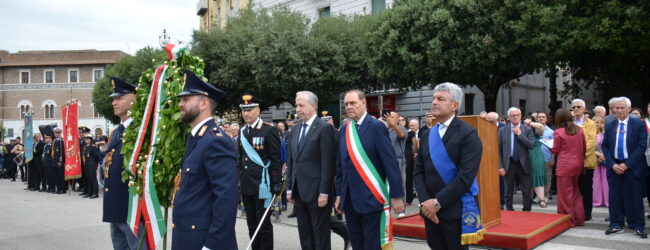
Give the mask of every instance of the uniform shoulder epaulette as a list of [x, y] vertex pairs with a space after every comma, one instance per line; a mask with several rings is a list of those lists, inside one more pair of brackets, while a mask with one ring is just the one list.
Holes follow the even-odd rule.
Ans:
[[197, 135], [199, 136], [203, 136], [206, 131], [208, 127], [207, 125], [203, 125], [201, 129]]

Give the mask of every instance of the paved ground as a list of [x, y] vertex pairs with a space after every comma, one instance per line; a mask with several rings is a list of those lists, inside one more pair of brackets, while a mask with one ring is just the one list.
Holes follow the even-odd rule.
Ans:
[[[25, 185], [19, 182], [10, 182], [5, 179], [0, 179], [0, 249], [112, 249], [109, 234], [108, 224], [101, 222], [102, 210], [101, 194], [99, 199], [90, 200], [79, 197], [77, 193], [58, 195], [36, 192], [24, 191]], [[607, 228], [607, 224], [604, 220], [607, 214], [606, 208], [594, 208], [593, 221], [587, 222], [587, 226], [571, 229], [538, 247], [538, 249], [650, 249], [650, 240], [635, 238], [629, 229], [626, 233], [613, 236], [605, 236], [603, 232]], [[284, 213], [278, 221], [274, 221], [274, 227], [275, 249], [286, 250], [301, 249], [295, 219], [285, 218], [288, 213]], [[425, 240], [397, 237], [395, 241], [395, 249], [404, 249], [411, 250], [428, 249]], [[249, 243], [245, 220], [238, 217], [236, 227], [238, 245], [241, 250]], [[343, 241], [338, 235], [332, 234], [332, 249], [343, 249]], [[555, 202], [551, 201], [549, 208], [541, 209], [537, 206], [533, 211], [540, 212], [555, 212]], [[409, 206], [407, 212], [416, 212], [416, 206]], [[515, 209], [522, 209], [519, 204]]]

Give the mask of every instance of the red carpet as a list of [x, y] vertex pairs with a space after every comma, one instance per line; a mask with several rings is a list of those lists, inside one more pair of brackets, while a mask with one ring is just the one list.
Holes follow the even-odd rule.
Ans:
[[[530, 249], [546, 241], [570, 228], [570, 215], [542, 213], [510, 211], [501, 211], [501, 224], [487, 229], [483, 240], [478, 245], [503, 248], [526, 249]], [[416, 214], [412, 214], [394, 221], [393, 228], [395, 235], [419, 238], [425, 239], [424, 220]]]

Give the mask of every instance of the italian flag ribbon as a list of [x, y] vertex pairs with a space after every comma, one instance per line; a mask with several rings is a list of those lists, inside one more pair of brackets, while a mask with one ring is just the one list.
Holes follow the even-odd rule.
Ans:
[[165, 50], [168, 56], [169, 61], [170, 60], [174, 60], [178, 59], [187, 48], [187, 47], [179, 45], [173, 44], [169, 44], [165, 45]]
[[348, 123], [346, 131], [346, 146], [348, 154], [357, 172], [361, 177], [365, 184], [380, 204], [383, 204], [383, 212], [380, 218], [380, 245], [382, 249], [393, 249], [392, 236], [392, 225], [389, 198], [389, 186], [387, 181], [383, 180], [376, 168], [366, 153], [359, 138], [355, 121], [353, 120]]
[[[136, 189], [134, 185], [130, 185], [129, 190], [130, 195], [127, 221], [136, 236], [141, 218], [144, 217], [144, 223], [146, 231], [146, 238], [149, 249], [155, 249], [157, 244], [162, 238], [167, 231], [166, 225], [156, 191], [153, 173], [153, 168], [156, 151], [160, 127], [158, 126], [159, 116], [164, 104], [160, 100], [164, 100], [165, 88], [163, 83], [166, 78], [165, 73], [168, 67], [165, 63], [156, 69], [142, 121], [139, 128], [133, 153], [129, 159], [129, 163], [130, 171], [135, 175], [143, 175], [143, 193]], [[153, 121], [150, 138], [149, 149], [142, 154], [141, 153], [148, 126]], [[146, 160], [145, 165], [142, 172], [138, 172], [138, 167], [137, 160], [143, 156]], [[139, 197], [141, 193], [144, 197]]]

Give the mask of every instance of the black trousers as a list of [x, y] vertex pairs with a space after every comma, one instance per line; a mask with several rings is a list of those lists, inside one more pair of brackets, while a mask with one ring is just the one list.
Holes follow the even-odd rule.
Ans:
[[48, 176], [47, 170], [45, 166], [46, 165], [42, 163], [37, 167], [37, 171], [39, 172], [39, 179], [37, 183], [40, 186], [41, 190], [47, 190], [47, 183], [48, 185], [47, 178], [47, 174]]
[[[242, 200], [244, 204], [244, 208], [246, 213], [247, 224], [249, 231], [249, 237], [252, 238], [258, 225], [262, 218], [266, 209], [264, 206], [264, 200], [259, 199], [259, 195], [255, 194], [256, 195], [242, 195]], [[263, 222], [258, 234], [253, 242], [252, 247], [253, 250], [273, 250], [273, 228], [270, 219], [270, 210]]]
[[64, 176], [64, 171], [65, 167], [62, 163], [59, 167], [59, 165], [60, 164], [54, 163], [58, 165], [55, 166], [55, 179], [57, 191], [65, 191], [66, 189], [65, 181]]
[[39, 169], [40, 167], [40, 163], [36, 163], [33, 159], [28, 165], [28, 187], [30, 188], [34, 188], [38, 189], [40, 186], [40, 173]]
[[[88, 183], [88, 174], [86, 170], [87, 168], [86, 166], [82, 164], [81, 167], [81, 178], [75, 180], [75, 182], [79, 184], [79, 188], [77, 189], [81, 189], [86, 193], [88, 193], [88, 186], [93, 184]], [[74, 184], [73, 186], [73, 190], [75, 188]]]
[[27, 179], [26, 177], [27, 177], [25, 173], [25, 164], [23, 163], [18, 166], [20, 172], [21, 180], [22, 181], [24, 182], [28, 180]]
[[330, 235], [331, 223], [331, 217], [330, 213], [332, 208], [331, 201], [325, 207], [318, 207], [317, 201], [307, 202], [303, 201], [296, 186], [293, 191], [292, 196], [294, 198], [295, 202], [294, 210], [297, 218], [298, 226], [301, 248], [304, 250], [327, 250], [331, 249], [331, 239]]
[[461, 239], [462, 227], [460, 219], [459, 220], [443, 221], [441, 220], [439, 224], [436, 224], [427, 218], [425, 218], [425, 229], [427, 238], [427, 242], [428, 246], [432, 249], [468, 249], [468, 247], [461, 245]]
[[7, 166], [7, 172], [10, 178], [15, 181], [16, 180], [17, 170], [17, 165], [11, 160]]
[[593, 176], [594, 170], [584, 169], [582, 173], [579, 178], [579, 189], [581, 194], [583, 198], [583, 202], [585, 218], [589, 218], [592, 216], [593, 200]]
[[406, 157], [406, 166], [405, 170], [406, 174], [405, 182], [406, 202], [407, 203], [412, 203], [413, 200], [415, 196], [413, 190], [413, 176], [414, 164], [414, 160], [411, 154], [407, 152]]
[[47, 164], [43, 167], [46, 169], [47, 177], [47, 181], [48, 191], [56, 191], [56, 167], [52, 165], [52, 163], [48, 164]]
[[86, 179], [85, 181], [86, 185], [83, 190], [89, 195], [98, 195], [98, 184], [96, 176], [97, 166], [98, 165], [93, 164], [91, 164], [95, 166], [91, 166], [87, 165], [83, 169], [85, 173]]
[[506, 173], [506, 191], [505, 198], [506, 208], [509, 210], [513, 210], [513, 200], [515, 181], [519, 184], [522, 192], [523, 207], [523, 211], [531, 211], [532, 205], [532, 182], [531, 178], [530, 173], [525, 173], [522, 166], [521, 166], [520, 162], [510, 159], [510, 163], [509, 168]]

